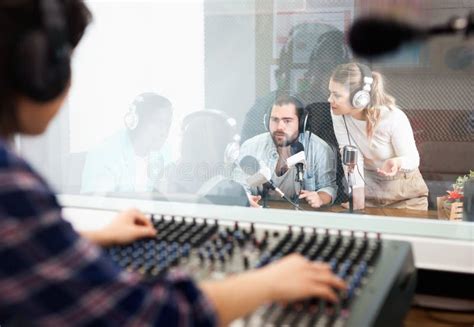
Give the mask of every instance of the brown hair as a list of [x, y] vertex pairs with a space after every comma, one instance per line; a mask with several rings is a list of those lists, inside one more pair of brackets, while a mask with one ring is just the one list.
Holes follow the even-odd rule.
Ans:
[[[373, 82], [371, 86], [370, 96], [371, 100], [370, 105], [363, 109], [364, 116], [367, 122], [366, 128], [367, 134], [370, 138], [373, 136], [374, 130], [380, 118], [380, 107], [385, 106], [391, 109], [395, 104], [395, 98], [385, 92], [383, 76], [379, 72], [372, 71]], [[349, 63], [340, 65], [336, 68], [331, 77], [333, 81], [346, 86], [351, 94], [363, 85], [363, 75], [357, 63]]]
[[[7, 138], [18, 131], [18, 124], [16, 114], [16, 96], [22, 92], [14, 88], [12, 68], [16, 57], [15, 53], [21, 39], [28, 33], [32, 31], [41, 29], [41, 24], [40, 20], [41, 14], [39, 5], [41, 0], [2, 0], [0, 3], [0, 136]], [[75, 48], [81, 39], [86, 28], [90, 22], [92, 17], [90, 12], [82, 0], [58, 0], [64, 10], [67, 32], [68, 41], [72, 48]]]

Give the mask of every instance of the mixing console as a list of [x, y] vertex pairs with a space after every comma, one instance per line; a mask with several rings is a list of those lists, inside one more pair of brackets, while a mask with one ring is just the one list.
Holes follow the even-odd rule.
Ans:
[[363, 232], [345, 231], [281, 225], [262, 225], [196, 218], [162, 216], [151, 218], [158, 232], [157, 238], [138, 241], [130, 245], [112, 247], [107, 250], [113, 260], [126, 269], [137, 271], [147, 276], [155, 276], [165, 273], [171, 269], [185, 270], [197, 280], [223, 278], [228, 275], [264, 266], [290, 253], [299, 253], [310, 260], [327, 262], [336, 274], [347, 282], [349, 288], [340, 295], [341, 301], [336, 306], [319, 299], [310, 299], [285, 306], [277, 304], [270, 304], [257, 310], [254, 314], [234, 322], [233, 326], [341, 326], [400, 325], [409, 307], [414, 290], [416, 275], [410, 245], [404, 242], [382, 240], [380, 236]]

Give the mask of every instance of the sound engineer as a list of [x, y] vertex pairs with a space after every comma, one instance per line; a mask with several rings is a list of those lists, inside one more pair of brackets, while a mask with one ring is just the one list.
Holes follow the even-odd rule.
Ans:
[[0, 325], [72, 326], [77, 325], [150, 325], [175, 326], [226, 324], [235, 318], [246, 314], [269, 301], [289, 301], [314, 296], [337, 302], [334, 289], [344, 289], [344, 283], [334, 276], [327, 265], [310, 262], [296, 254], [273, 264], [220, 281], [202, 283], [198, 286], [181, 272], [145, 281], [137, 274], [122, 270], [90, 240], [103, 245], [125, 243], [155, 233], [150, 223], [141, 213], [132, 210], [122, 214], [110, 225], [94, 233], [86, 233], [83, 238], [61, 217], [61, 208], [48, 184], [16, 153], [11, 144], [14, 134], [38, 135], [42, 133], [59, 110], [68, 94], [71, 79], [70, 60], [71, 53], [80, 40], [92, 16], [81, 0], [5, 0], [0, 2], [0, 164]]

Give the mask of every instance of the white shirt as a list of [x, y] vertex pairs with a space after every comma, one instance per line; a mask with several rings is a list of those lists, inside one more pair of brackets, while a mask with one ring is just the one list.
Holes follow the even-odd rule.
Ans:
[[[364, 174], [364, 169], [374, 171], [382, 167], [385, 160], [395, 157], [401, 157], [401, 169], [405, 171], [409, 171], [417, 169], [419, 165], [419, 154], [415, 142], [412, 129], [409, 120], [403, 111], [396, 107], [387, 107], [383, 106], [379, 108], [380, 112], [380, 116], [379, 121], [376, 126], [371, 140], [369, 140], [366, 130], [366, 121], [358, 120], [349, 115], [345, 115], [346, 129], [343, 116], [332, 115], [334, 129], [337, 140], [341, 149], [346, 145], [350, 144], [356, 146], [359, 152], [358, 159], [358, 168], [354, 174], [355, 180], [354, 187], [363, 187], [364, 183], [362, 178]], [[347, 131], [348, 130], [350, 138], [350, 143]]]

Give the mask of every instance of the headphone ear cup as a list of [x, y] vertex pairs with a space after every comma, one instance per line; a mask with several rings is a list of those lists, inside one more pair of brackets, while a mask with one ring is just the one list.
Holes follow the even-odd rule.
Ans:
[[300, 134], [305, 132], [307, 128], [307, 125], [309, 114], [307, 110], [304, 110], [301, 118], [299, 124], [299, 132]]
[[134, 130], [138, 126], [139, 118], [135, 110], [129, 110], [126, 114], [124, 118], [124, 122], [126, 127], [130, 130]]
[[368, 106], [371, 100], [370, 98], [370, 94], [368, 91], [359, 89], [354, 94], [352, 98], [352, 106], [357, 109], [362, 109]]
[[269, 128], [269, 121], [270, 115], [267, 113], [265, 113], [263, 119], [263, 124], [266, 131], [267, 131], [271, 130]]
[[71, 75], [69, 53], [59, 54], [53, 61], [50, 51], [48, 41], [44, 33], [40, 31], [34, 31], [27, 34], [19, 44], [17, 49], [13, 67], [13, 78], [16, 88], [27, 96], [38, 101], [45, 102], [53, 99], [63, 92], [69, 82]]

